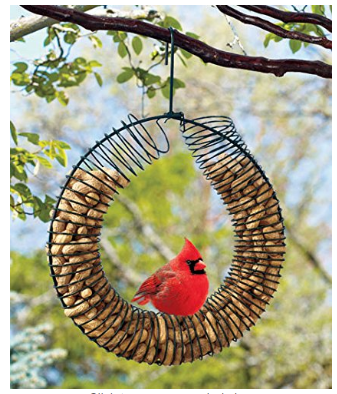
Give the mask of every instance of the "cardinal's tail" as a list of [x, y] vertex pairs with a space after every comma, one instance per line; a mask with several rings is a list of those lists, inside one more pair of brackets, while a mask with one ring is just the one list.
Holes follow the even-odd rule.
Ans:
[[142, 294], [137, 296], [136, 296], [130, 301], [132, 302], [136, 302], [140, 305], [144, 305], [151, 301], [151, 299], [149, 295], [146, 295]]

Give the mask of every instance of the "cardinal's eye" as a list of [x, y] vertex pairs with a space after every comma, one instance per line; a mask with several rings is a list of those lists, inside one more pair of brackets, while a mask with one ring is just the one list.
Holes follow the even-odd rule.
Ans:
[[190, 260], [188, 260], [186, 261], [187, 265], [191, 265], [192, 263], [192, 261]]

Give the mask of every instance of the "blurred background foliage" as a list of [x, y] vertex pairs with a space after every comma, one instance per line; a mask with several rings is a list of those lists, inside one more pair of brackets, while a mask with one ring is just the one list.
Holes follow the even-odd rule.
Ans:
[[[11, 147], [11, 280], [12, 388], [167, 388], [206, 389], [331, 388], [331, 81], [312, 76], [288, 74], [282, 78], [239, 70], [231, 70], [208, 65], [180, 50], [176, 52], [175, 110], [182, 110], [188, 118], [215, 114], [232, 116], [238, 130], [274, 185], [282, 205], [287, 232], [287, 254], [279, 290], [260, 322], [237, 343], [213, 357], [180, 366], [167, 367], [134, 363], [109, 354], [89, 341], [64, 314], [53, 290], [44, 248], [47, 239], [48, 215], [67, 173], [83, 153], [129, 113], [141, 116], [160, 114], [168, 111], [167, 88], [168, 67], [164, 67], [164, 46], [153, 40], [118, 32], [86, 32], [74, 25], [61, 23], [12, 44]], [[202, 177], [180, 135], [176, 122], [170, 121], [167, 125], [171, 151], [140, 174], [116, 200], [106, 216], [101, 239], [101, 252], [106, 274], [120, 294], [130, 300], [141, 281], [166, 261], [166, 255], [157, 245], [164, 245], [169, 252], [178, 253], [186, 236], [197, 245], [207, 263], [212, 290], [216, 289], [230, 265], [232, 253], [232, 227], [224, 206]], [[288, 40], [278, 41], [255, 28], [235, 24], [235, 29], [211, 6], [155, 6], [153, 23], [178, 28], [212, 45], [254, 55], [291, 57], [294, 52], [300, 52], [303, 58], [319, 59], [329, 62], [329, 54], [320, 47], [290, 45]], [[18, 6], [12, 6], [13, 18], [23, 13]], [[331, 12], [327, 9], [312, 12]], [[131, 7], [120, 7], [130, 12]]]

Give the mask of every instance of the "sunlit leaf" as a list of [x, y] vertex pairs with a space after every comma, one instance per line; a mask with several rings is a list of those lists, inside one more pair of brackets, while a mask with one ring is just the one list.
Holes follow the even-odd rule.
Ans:
[[103, 45], [101, 40], [100, 39], [100, 38], [95, 35], [90, 35], [89, 38], [92, 42], [94, 47], [102, 48]]
[[10, 122], [10, 128], [11, 136], [16, 146], [17, 144], [18, 146], [18, 141], [17, 134], [15, 126], [11, 120]]
[[69, 104], [69, 99], [68, 94], [64, 91], [57, 91], [56, 94], [56, 96], [58, 100], [63, 106], [67, 106], [68, 102]]
[[23, 132], [18, 134], [21, 136], [22, 136], [26, 137], [28, 141], [35, 145], [39, 145], [39, 135], [35, 133], [31, 133]]
[[67, 165], [67, 156], [64, 150], [59, 150], [59, 154], [56, 155], [56, 158], [59, 163], [64, 167], [68, 166]]
[[40, 164], [47, 168], [52, 168], [53, 166], [49, 161], [49, 160], [43, 157], [39, 156], [36, 157]]
[[325, 6], [323, 5], [311, 5], [312, 12], [320, 15], [325, 16]]
[[71, 146], [68, 144], [66, 142], [57, 140], [58, 141], [54, 141], [55, 146], [59, 148], [60, 149], [71, 149]]
[[92, 60], [87, 63], [90, 67], [102, 67], [102, 64], [100, 63], [96, 60]]

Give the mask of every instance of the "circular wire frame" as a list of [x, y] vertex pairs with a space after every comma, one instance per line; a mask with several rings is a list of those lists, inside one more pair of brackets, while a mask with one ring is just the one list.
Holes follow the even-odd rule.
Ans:
[[[256, 323], [273, 297], [278, 285], [285, 252], [285, 235], [280, 205], [270, 182], [238, 133], [231, 119], [223, 116], [212, 116], [189, 120], [184, 118], [182, 114], [157, 116], [140, 120], [129, 114], [129, 124], [122, 123], [122, 127], [105, 136], [82, 156], [67, 178], [52, 214], [47, 251], [51, 275], [66, 316], [70, 317], [86, 336], [98, 345], [120, 357], [150, 364], [177, 365], [218, 353], [232, 342], [237, 340]], [[201, 310], [192, 316], [178, 316], [144, 310], [130, 304], [120, 296], [105, 276], [99, 252], [99, 238], [103, 223], [103, 218], [115, 194], [128, 185], [132, 177], [171, 148], [164, 128], [166, 119], [179, 120], [182, 135], [188, 148], [205, 177], [220, 196], [232, 218], [235, 240], [233, 260], [227, 276], [219, 287], [206, 301]]]

